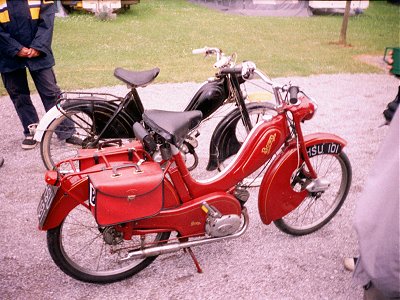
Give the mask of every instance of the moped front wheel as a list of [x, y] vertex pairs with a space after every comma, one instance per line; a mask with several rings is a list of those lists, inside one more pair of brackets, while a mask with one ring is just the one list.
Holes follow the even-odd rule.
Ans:
[[129, 240], [125, 240], [120, 232], [113, 227], [99, 227], [96, 222], [90, 210], [82, 204], [73, 209], [59, 226], [47, 232], [47, 241], [50, 254], [53, 260], [60, 269], [68, 275], [78, 280], [86, 282], [104, 284], [119, 281], [134, 275], [142, 270], [152, 263], [157, 258], [155, 256], [138, 259], [123, 260], [127, 255], [131, 251], [162, 244], [166, 242], [170, 236], [170, 232], [166, 232], [154, 234], [135, 235]]
[[[352, 174], [351, 166], [347, 155], [343, 152], [337, 155], [325, 154], [317, 155], [309, 159], [319, 178], [323, 178], [327, 182], [329, 182], [329, 187], [324, 192], [314, 193], [310, 193], [302, 202], [298, 207], [282, 218], [274, 221], [277, 228], [286, 233], [298, 236], [309, 234], [318, 230], [330, 221], [338, 212], [342, 206], [347, 196], [351, 184]], [[301, 174], [297, 174], [293, 179], [292, 186], [294, 187], [302, 182], [307, 183], [307, 178], [301, 176]]]

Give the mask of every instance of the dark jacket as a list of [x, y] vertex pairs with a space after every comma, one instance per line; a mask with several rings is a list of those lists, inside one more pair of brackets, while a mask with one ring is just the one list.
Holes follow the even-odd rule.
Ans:
[[[26, 67], [33, 71], [52, 67], [55, 63], [51, 48], [51, 44], [54, 24], [55, 10], [54, 1], [44, 0], [0, 0], [0, 73], [9, 72]], [[24, 47], [29, 48], [33, 48], [40, 51], [40, 56], [33, 58], [22, 58], [15, 55]]]

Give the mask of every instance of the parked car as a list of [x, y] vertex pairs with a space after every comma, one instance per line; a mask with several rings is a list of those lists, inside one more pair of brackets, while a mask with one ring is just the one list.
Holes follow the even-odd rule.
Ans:
[[[343, 14], [346, 6], [346, 1], [309, 1], [309, 6], [313, 13], [314, 14]], [[352, 0], [350, 8], [350, 14], [352, 15], [361, 13], [368, 8], [369, 4], [369, 0]]]
[[104, 12], [111, 13], [115, 13], [120, 11], [129, 9], [131, 5], [138, 4], [141, 0], [122, 0], [118, 1], [114, 0], [109, 1], [107, 0], [93, 0], [95, 1], [87, 0], [82, 1], [70, 0], [62, 0], [61, 2], [64, 8], [68, 10], [83, 10], [97, 14]]

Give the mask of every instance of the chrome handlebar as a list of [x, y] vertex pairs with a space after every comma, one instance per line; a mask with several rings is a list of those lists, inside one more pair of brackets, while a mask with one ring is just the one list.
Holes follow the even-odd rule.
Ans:
[[[314, 103], [315, 109], [319, 106], [316, 100], [309, 96], [302, 90], [298, 86], [294, 86], [290, 84], [288, 85], [281, 85], [273, 81], [266, 75], [256, 68], [255, 64], [252, 62], [246, 62], [242, 64], [251, 64], [251, 66], [254, 66], [254, 69], [248, 68], [248, 66], [246, 70], [252, 73], [257, 75], [262, 81], [271, 86], [274, 91], [279, 90], [283, 92], [289, 92], [289, 100], [290, 104], [294, 105], [298, 105], [298, 95], [299, 93], [303, 95], [307, 98]], [[283, 105], [283, 99], [275, 94], [276, 102], [277, 106]], [[254, 75], [249, 75], [249, 79], [253, 79]], [[242, 68], [242, 75], [244, 73]], [[243, 77], [247, 80], [245, 76]]]
[[203, 47], [205, 48], [201, 48], [192, 50], [192, 54], [204, 54], [205, 56], [209, 56], [215, 54], [216, 56], [216, 61], [213, 66], [217, 69], [220, 69], [231, 66], [235, 63], [233, 61], [232, 63], [233, 57], [231, 56], [227, 56], [223, 53], [221, 49], [214, 47]]
[[308, 98], [317, 105], [316, 101], [307, 95], [301, 90], [296, 86], [296, 95], [294, 95], [293, 88], [295, 86], [289, 85], [281, 85], [273, 81], [266, 75], [262, 71], [258, 70], [255, 63], [251, 61], [247, 61], [243, 62], [239, 65], [235, 65], [236, 53], [230, 56], [226, 56], [222, 51], [222, 50], [216, 47], [205, 47], [201, 48], [192, 50], [192, 54], [204, 54], [205, 56], [216, 55], [216, 61], [213, 66], [217, 69], [219, 69], [221, 73], [228, 69], [233, 70], [235, 73], [241, 69], [241, 74], [244, 80], [250, 80], [254, 78], [256, 74], [262, 81], [270, 86], [274, 92], [275, 96], [276, 103], [278, 107], [282, 105], [284, 101], [280, 95], [277, 95], [277, 91], [279, 90], [283, 92], [290, 92], [291, 104], [296, 104], [293, 100], [295, 96], [297, 100], [297, 94], [301, 93]]

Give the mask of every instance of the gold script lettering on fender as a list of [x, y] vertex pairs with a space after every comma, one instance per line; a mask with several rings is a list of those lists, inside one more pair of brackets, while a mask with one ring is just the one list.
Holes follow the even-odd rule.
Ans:
[[263, 154], [268, 155], [270, 153], [271, 149], [271, 147], [273, 143], [276, 139], [276, 133], [270, 136], [266, 145], [263, 149], [262, 147], [262, 152]]

